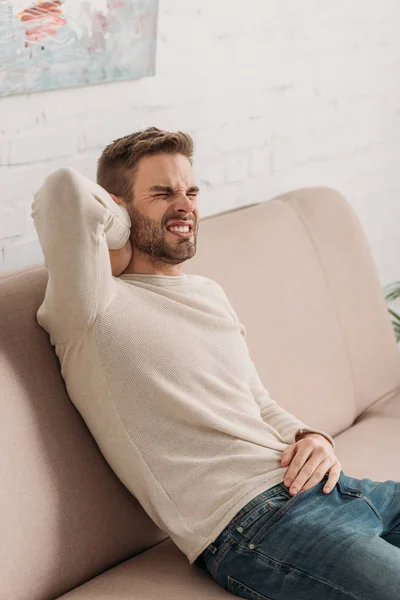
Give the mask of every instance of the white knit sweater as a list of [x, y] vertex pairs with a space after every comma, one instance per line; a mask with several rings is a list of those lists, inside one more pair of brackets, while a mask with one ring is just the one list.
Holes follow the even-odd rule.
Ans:
[[192, 564], [200, 554], [220, 533], [240, 509], [257, 495], [283, 481], [287, 468], [280, 465], [282, 451], [294, 441], [295, 434], [301, 427], [320, 433], [335, 446], [333, 439], [325, 432], [310, 428], [271, 399], [258, 376], [245, 340], [246, 332], [219, 284], [205, 276], [184, 274], [179, 276], [143, 274], [112, 276], [108, 250], [122, 247], [130, 235], [130, 220], [126, 209], [116, 204], [105, 190], [73, 169], [58, 169], [49, 176], [35, 196], [32, 206], [32, 215], [39, 237], [49, 275], [45, 298], [37, 313], [38, 322], [47, 332], [58, 356], [69, 396], [83, 418], [111, 468], [141, 504], [152, 520], [167, 533]]

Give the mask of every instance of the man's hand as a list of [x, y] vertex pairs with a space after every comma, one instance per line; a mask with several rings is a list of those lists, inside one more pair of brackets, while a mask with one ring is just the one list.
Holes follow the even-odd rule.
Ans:
[[[117, 277], [123, 273], [127, 268], [131, 260], [132, 256], [132, 247], [130, 237], [123, 247], [117, 250], [109, 250], [110, 259], [112, 271], [112, 276]], [[109, 194], [118, 205], [125, 206], [124, 201], [119, 197], [113, 194]]]
[[339, 478], [341, 470], [341, 464], [335, 455], [332, 445], [324, 436], [310, 432], [303, 434], [302, 438], [290, 445], [282, 452], [281, 463], [282, 467], [290, 465], [286, 473], [284, 483], [286, 487], [290, 488], [289, 492], [293, 494], [310, 489], [320, 482], [329, 470], [329, 477], [323, 489], [324, 493], [329, 493], [335, 486]]

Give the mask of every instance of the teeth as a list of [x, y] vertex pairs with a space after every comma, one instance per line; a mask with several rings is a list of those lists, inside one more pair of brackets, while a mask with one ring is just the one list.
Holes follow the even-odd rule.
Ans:
[[185, 232], [189, 232], [190, 230], [189, 226], [182, 226], [180, 227], [174, 226], [167, 229], [171, 230], [169, 231]]

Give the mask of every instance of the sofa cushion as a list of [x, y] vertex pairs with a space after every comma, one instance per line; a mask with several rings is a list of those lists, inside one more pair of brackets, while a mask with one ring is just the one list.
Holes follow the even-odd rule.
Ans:
[[43, 298], [47, 277], [46, 269], [28, 269], [0, 279], [0, 415], [0, 528], [1, 598], [16, 600], [40, 600], [52, 598], [71, 589], [122, 560], [146, 549], [166, 537], [150, 519], [133, 496], [125, 488], [106, 463], [82, 419], [67, 396], [57, 358], [45, 332], [37, 323], [35, 313]]
[[342, 465], [343, 471], [350, 476], [358, 478], [369, 478], [376, 481], [394, 480], [400, 482], [400, 391], [397, 390], [386, 398], [376, 403], [361, 415], [351, 428], [335, 437], [336, 453]]
[[197, 564], [190, 565], [180, 550], [168, 539], [143, 553], [113, 568], [58, 599], [59, 600], [140, 600], [158, 598], [173, 600], [226, 600], [230, 598], [229, 593], [217, 584], [205, 569]]

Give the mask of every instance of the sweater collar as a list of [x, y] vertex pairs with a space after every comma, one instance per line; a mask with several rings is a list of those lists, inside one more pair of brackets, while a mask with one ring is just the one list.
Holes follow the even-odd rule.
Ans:
[[186, 274], [183, 274], [179, 276], [174, 276], [154, 274], [134, 273], [136, 274], [124, 274], [119, 277], [120, 279], [130, 281], [140, 281], [157, 285], [164, 286], [171, 286], [183, 284], [189, 282], [190, 275]]

